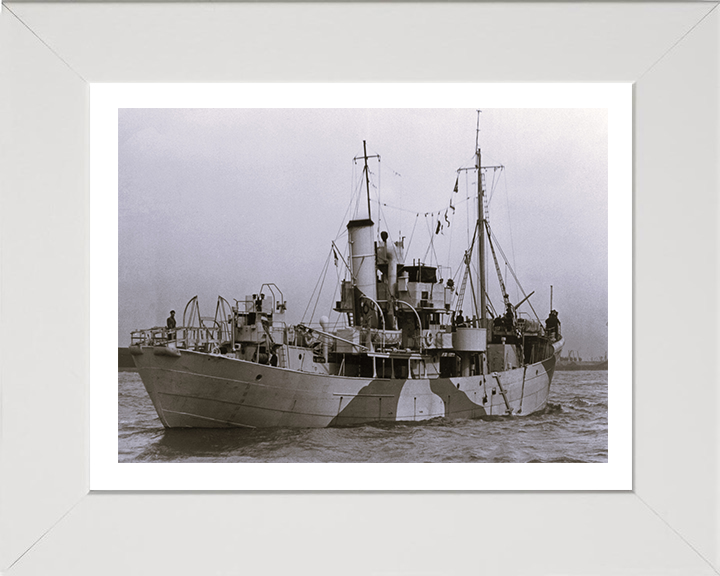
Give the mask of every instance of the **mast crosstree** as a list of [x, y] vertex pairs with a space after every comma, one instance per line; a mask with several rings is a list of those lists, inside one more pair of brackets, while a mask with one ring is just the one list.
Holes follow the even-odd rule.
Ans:
[[364, 171], [366, 183], [367, 202], [368, 216], [367, 215], [368, 220], [372, 220], [371, 214], [370, 191], [369, 187], [370, 185], [369, 180], [369, 176], [368, 159], [372, 158], [376, 158], [380, 161], [380, 155], [374, 155], [368, 156], [367, 151], [366, 145], [366, 141], [363, 139], [363, 156], [358, 156], [354, 158], [354, 162], [360, 159], [364, 159]]

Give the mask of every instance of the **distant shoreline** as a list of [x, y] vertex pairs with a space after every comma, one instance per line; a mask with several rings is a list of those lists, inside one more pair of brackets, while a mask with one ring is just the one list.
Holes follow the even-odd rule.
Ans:
[[592, 361], [565, 361], [561, 360], [556, 364], [555, 371], [593, 371], [608, 370], [608, 360], [598, 362]]

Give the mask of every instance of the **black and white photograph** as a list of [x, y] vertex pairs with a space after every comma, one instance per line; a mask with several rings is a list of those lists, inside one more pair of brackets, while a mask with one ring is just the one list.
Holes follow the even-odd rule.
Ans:
[[608, 454], [608, 112], [606, 108], [122, 108], [118, 112], [118, 461], [122, 463], [607, 463]]

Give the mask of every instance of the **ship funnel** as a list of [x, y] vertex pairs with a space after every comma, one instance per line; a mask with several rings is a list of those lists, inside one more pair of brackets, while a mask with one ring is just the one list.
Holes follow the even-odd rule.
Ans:
[[369, 219], [355, 220], [348, 222], [347, 227], [349, 236], [350, 252], [350, 266], [357, 288], [365, 295], [373, 300], [377, 300], [376, 284], [377, 280], [376, 273], [376, 263], [374, 239], [374, 223]]

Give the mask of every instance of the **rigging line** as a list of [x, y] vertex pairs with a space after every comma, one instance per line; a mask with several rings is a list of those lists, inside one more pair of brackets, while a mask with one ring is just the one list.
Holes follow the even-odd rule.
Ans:
[[516, 257], [514, 247], [514, 239], [512, 230], [512, 226], [511, 213], [509, 203], [509, 195], [507, 187], [507, 175], [504, 179], [505, 191], [506, 203], [508, 214], [508, 228], [510, 233], [511, 247], [511, 252], [513, 257], [513, 261], [512, 266], [514, 266], [516, 262]]
[[[382, 214], [383, 218], [386, 223], [386, 224], [385, 228], [388, 233], [389, 237], [390, 240], [394, 242], [392, 235], [390, 231], [391, 226], [389, 224], [389, 219], [385, 216], [385, 212], [383, 211], [379, 208], [378, 210], [379, 214]], [[380, 220], [378, 222], [378, 235], [380, 232], [380, 228], [379, 224]]]
[[490, 187], [490, 191], [488, 199], [488, 204], [490, 203], [494, 195], [494, 194], [498, 180], [496, 178], [497, 174], [497, 170], [493, 170], [492, 181], [491, 179]]
[[385, 207], [404, 212], [413, 213], [413, 214], [417, 213], [417, 210], [412, 210], [404, 208], [397, 207], [387, 203], [383, 203], [381, 204]]
[[509, 262], [496, 236], [488, 224], [488, 231], [491, 236], [495, 241], [497, 247], [502, 256], [505, 263], [508, 267], [511, 273], [517, 284], [524, 296], [526, 295], [516, 275], [512, 266]]
[[451, 224], [449, 225], [450, 231], [448, 242], [448, 255], [446, 261], [446, 262], [450, 263], [451, 261], [452, 246], [452, 242], [454, 230], [454, 212], [451, 216]]
[[[317, 299], [319, 298], [318, 284], [324, 283], [324, 279], [326, 275], [329, 264], [330, 256], [332, 253], [332, 249], [327, 258], [317, 282], [309, 300], [306, 308], [303, 314], [301, 321], [304, 322], [307, 313], [314, 299], [316, 299], [316, 293], [318, 294]], [[313, 312], [308, 320], [308, 323], [312, 321], [312, 318], [314, 314], [314, 309]]]
[[527, 302], [534, 314], [538, 322], [542, 323], [539, 316], [532, 305], [532, 303], [528, 300]]
[[[489, 292], [488, 293], [487, 289], [485, 290], [486, 300], [487, 300], [486, 305], [489, 305], [489, 307], [493, 316], [496, 314], [494, 305], [492, 303]], [[478, 272], [478, 269], [473, 261], [471, 268], [477, 276]], [[477, 311], [477, 307], [476, 305], [476, 309]]]
[[[434, 252], [433, 242], [434, 240], [434, 236], [432, 232], [432, 228], [426, 214], [425, 219], [425, 221], [428, 228], [428, 232], [430, 236], [430, 241], [425, 253], [423, 257], [423, 262], [425, 262], [429, 253], [431, 248], [433, 248], [433, 254]], [[432, 261], [430, 263], [432, 266]]]
[[[433, 255], [435, 259], [435, 264], [439, 269], [440, 267], [440, 273], [442, 274], [441, 266], [440, 265], [440, 261], [437, 255], [434, 244], [435, 234], [432, 234], [432, 225], [431, 228], [431, 234], [430, 247], [431, 245]], [[430, 224], [429, 220], [427, 224]]]
[[[505, 305], [509, 304], [510, 302], [500, 268], [495, 251], [493, 242], [492, 241], [489, 226], [486, 227], [488, 242], [496, 269], [496, 271], [500, 285], [503, 301]], [[507, 262], [506, 267], [507, 269]]]
[[[381, 215], [380, 207], [381, 203], [380, 201], [381, 183], [381, 176], [382, 172], [380, 163], [378, 163], [377, 175], [377, 179], [378, 183], [376, 188], [377, 192], [378, 212], [378, 220], [377, 233], [379, 234], [380, 229]], [[379, 155], [378, 158], [379, 160]]]
[[477, 306], [475, 292], [474, 288], [472, 284], [471, 274], [472, 268], [472, 256], [477, 235], [477, 228], [475, 228], [473, 236], [472, 242], [469, 242], [469, 247], [463, 255], [463, 265], [458, 268], [458, 281], [459, 279], [460, 270], [463, 270], [463, 275], [467, 269], [468, 277], [471, 281], [471, 290], [473, 297], [473, 302], [475, 302], [475, 308], [477, 312]]
[[326, 277], [327, 277], [327, 270], [329, 266], [330, 257], [329, 254], [326, 263], [325, 268], [325, 272], [322, 276], [322, 282], [319, 288], [313, 311], [309, 320], [310, 324], [315, 315], [316, 310], [319, 303], [320, 298]]
[[352, 198], [346, 209], [346, 211], [341, 222], [335, 237], [336, 240], [340, 238], [347, 229], [345, 223], [348, 222], [353, 203]]
[[395, 170], [394, 167], [385, 162], [385, 166], [392, 174], [394, 176], [402, 178], [402, 174]]
[[[338, 292], [341, 288], [341, 283], [342, 279], [341, 277], [340, 268], [336, 266], [336, 284], [335, 288], [331, 302], [335, 302], [337, 300]], [[334, 328], [335, 326], [336, 330], [341, 319], [345, 324], [345, 315], [337, 312], [333, 310], [335, 318]], [[344, 277], [344, 274], [341, 276]]]
[[452, 278], [455, 285], [457, 286], [460, 279], [461, 271], [463, 271], [463, 267], [461, 265], [456, 271]]
[[[368, 171], [368, 177], [362, 178], [366, 175], [365, 166], [362, 167], [361, 176], [358, 176], [357, 171], [357, 158], [355, 158], [353, 162], [353, 181], [352, 185], [355, 186], [353, 193], [355, 201], [355, 217], [359, 217], [360, 213], [360, 204], [364, 204], [367, 197], [364, 190], [366, 183], [369, 179], [369, 168]], [[366, 194], [370, 194], [369, 189]], [[374, 184], [372, 188], [375, 188]]]
[[490, 313], [491, 313], [492, 317], [496, 317], [498, 315], [494, 306], [491, 301], [489, 293], [486, 290], [486, 298]]
[[336, 252], [346, 269], [348, 271], [353, 282], [356, 281], [352, 274], [352, 271], [350, 267], [343, 256], [343, 255], [334, 242], [330, 242], [333, 248], [331, 251], [334, 255]]
[[497, 185], [499, 184], [499, 180], [501, 176], [504, 171], [504, 167], [499, 169], [493, 170], [493, 176], [491, 182], [490, 191], [488, 199], [488, 205], [493, 198], [496, 190]]
[[406, 249], [405, 254], [408, 254], [411, 246], [417, 224], [419, 217], [419, 212], [418, 214], [417, 212], [416, 217], [410, 237], [407, 248]]
[[[324, 267], [312, 293], [302, 317], [301, 322], [305, 322], [305, 317], [309, 309], [319, 285], [321, 280], [323, 280], [328, 268], [329, 264], [330, 258], [333, 252], [331, 248], [328, 254]], [[312, 315], [309, 321], [310, 322], [312, 318]]]
[[[488, 270], [490, 265], [486, 257], [484, 262], [485, 270], [484, 274], [486, 279], [489, 277]], [[489, 213], [488, 216], [480, 222], [480, 226], [487, 228], [489, 228]], [[480, 231], [478, 241], [485, 242], [484, 235]], [[485, 289], [487, 293], [487, 282], [486, 284]]]
[[[445, 210], [444, 214], [444, 218], [447, 223], [448, 228], [450, 228], [450, 233], [448, 239], [448, 251], [447, 262], [451, 262], [452, 242], [454, 231], [455, 218], [456, 208], [453, 204], [454, 196], [456, 194], [457, 186], [457, 180], [453, 189], [450, 193], [450, 196], [448, 206]], [[458, 206], [467, 200], [467, 199], [457, 203]], [[448, 214], [451, 210], [450, 218], [448, 221]]]
[[[391, 227], [389, 223], [390, 221], [385, 215], [385, 211], [382, 211], [382, 214], [386, 223], [386, 227], [385, 228], [388, 234], [388, 239], [392, 246], [395, 246], [395, 241], [400, 242], [400, 237], [401, 231], [399, 231], [399, 235], [396, 241], [391, 231]], [[380, 233], [379, 226], [378, 228], [378, 233]]]
[[[413, 210], [396, 206], [384, 202], [381, 204], [385, 207], [404, 212], [413, 213], [430, 213], [430, 211], [418, 210]], [[474, 198], [467, 196], [461, 200], [454, 205], [456, 208], [466, 202]], [[449, 204], [440, 209], [432, 211], [435, 213], [439, 212], [443, 212], [445, 209], [449, 209]]]
[[[467, 240], [467, 244], [470, 245], [469, 223], [470, 213], [470, 208], [466, 212], [466, 224]], [[468, 171], [465, 171], [465, 192], [466, 198], [468, 195], [469, 186], [468, 183]]]
[[359, 214], [359, 207], [362, 200], [362, 193], [360, 187], [353, 192], [354, 209], [353, 218], [357, 218]]
[[[468, 279], [470, 283], [471, 292], [473, 304], [477, 318], [481, 318], [483, 315], [479, 314], [479, 310], [476, 295], [471, 273], [468, 274]], [[469, 270], [472, 268], [468, 263]]]
[[[456, 287], [460, 286], [459, 285], [461, 272], [462, 273], [464, 274], [465, 268], [465, 254], [463, 257], [463, 262], [457, 269], [452, 277], [453, 282]], [[470, 251], [472, 248], [471, 246]]]
[[[524, 298], [528, 297], [514, 271], [513, 267], [509, 264], [507, 259], [497, 238], [492, 230], [488, 226], [490, 233], [495, 240], [496, 245], [509, 269], [512, 275], [515, 280], [517, 286], [522, 294]], [[536, 319], [539, 321], [541, 321], [539, 316], [532, 305], [528, 299], [528, 304], [535, 315]]]

